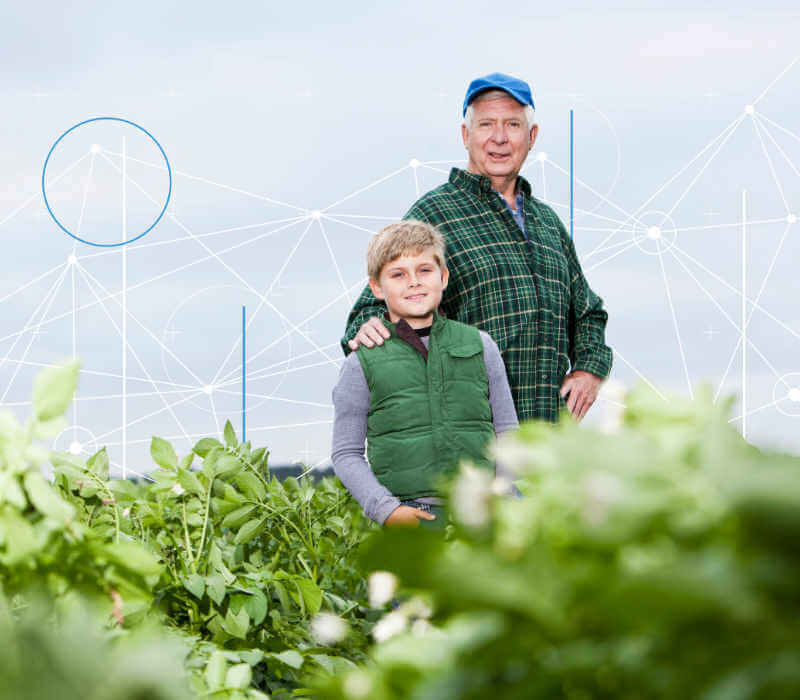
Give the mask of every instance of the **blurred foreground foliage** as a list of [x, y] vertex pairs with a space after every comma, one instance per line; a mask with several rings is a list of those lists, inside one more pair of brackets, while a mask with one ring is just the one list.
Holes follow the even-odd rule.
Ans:
[[715, 404], [705, 388], [694, 401], [664, 400], [643, 387], [627, 395], [625, 416], [614, 430], [602, 432], [579, 427], [568, 419], [555, 426], [529, 424], [497, 444], [497, 455], [518, 470], [523, 499], [496, 497], [497, 485], [483, 472], [466, 466], [451, 490], [455, 522], [447, 541], [426, 530], [381, 531], [365, 546], [362, 558], [365, 568], [392, 572], [409, 595], [420, 594], [431, 603], [432, 616], [390, 611], [381, 623], [389, 632], [370, 650], [370, 662], [345, 675], [316, 681], [320, 697], [380, 700], [443, 698], [702, 698], [709, 700], [800, 698], [800, 459], [748, 446], [729, 423], [730, 402]]
[[168, 441], [153, 437], [150, 453], [158, 467], [140, 483], [111, 478], [105, 449], [85, 460], [41, 447], [61, 431], [78, 375], [74, 366], [46, 370], [35, 382], [32, 418], [21, 424], [8, 412], [0, 417], [0, 698], [101, 698], [111, 700], [176, 700], [188, 697], [226, 698], [303, 697], [381, 700], [459, 698], [695, 698], [727, 700], [800, 697], [800, 483], [797, 458], [756, 449], [744, 442], [729, 423], [730, 403], [714, 403], [709, 391], [699, 391], [695, 401], [664, 400], [641, 387], [628, 395], [620, 424], [601, 431], [578, 427], [568, 419], [557, 425], [529, 424], [496, 444], [497, 456], [517, 470], [522, 499], [501, 496], [507, 485], [466, 464], [450, 490], [452, 521], [444, 536], [432, 530], [380, 530], [372, 525], [338, 482], [270, 478], [266, 450], [240, 443], [229, 423], [222, 441], [206, 437], [180, 458]]

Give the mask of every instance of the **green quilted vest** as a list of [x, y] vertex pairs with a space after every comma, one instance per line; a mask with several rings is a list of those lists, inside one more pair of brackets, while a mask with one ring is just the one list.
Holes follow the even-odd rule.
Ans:
[[468, 458], [479, 466], [494, 469], [494, 465], [485, 454], [487, 443], [495, 435], [488, 395], [488, 381], [483, 358], [483, 344], [476, 328], [434, 314], [426, 363], [424, 347], [412, 331], [399, 338], [397, 324], [383, 321], [392, 334], [382, 345], [357, 351], [370, 391], [367, 437], [367, 458], [377, 479], [396, 497], [406, 499], [440, 495], [437, 487], [440, 478], [456, 473], [460, 458]]

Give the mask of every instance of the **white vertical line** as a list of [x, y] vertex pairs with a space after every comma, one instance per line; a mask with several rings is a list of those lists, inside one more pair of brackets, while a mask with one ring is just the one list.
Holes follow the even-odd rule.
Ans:
[[[74, 262], [70, 265], [71, 269], [72, 303], [72, 361], [75, 362], [77, 355], [77, 321], [76, 323], [77, 309], [76, 278], [76, 263]], [[77, 397], [77, 388], [72, 402], [73, 440], [77, 441], [78, 408]], [[75, 243], [72, 250], [72, 256], [75, 257], [76, 253], [77, 244]]]
[[121, 308], [122, 312], [122, 478], [127, 479], [127, 349], [127, 297], [126, 293], [127, 279], [127, 257], [126, 252], [127, 228], [126, 224], [127, 212], [126, 189], [127, 170], [126, 147], [126, 140], [124, 135], [122, 141], [122, 258]]
[[742, 190], [742, 282], [741, 305], [742, 323], [741, 321], [742, 344], [741, 348], [742, 352], [742, 425], [742, 435], [745, 440], [747, 439], [747, 397], [746, 393], [747, 385], [747, 308], [746, 285], [746, 216], [747, 212], [746, 207], [746, 190]]

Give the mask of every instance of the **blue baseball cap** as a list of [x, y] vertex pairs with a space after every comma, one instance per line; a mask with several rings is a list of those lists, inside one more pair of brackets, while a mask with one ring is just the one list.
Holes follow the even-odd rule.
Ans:
[[502, 73], [495, 72], [476, 79], [471, 82], [467, 90], [463, 105], [462, 117], [466, 114], [467, 107], [482, 92], [492, 89], [499, 89], [506, 92], [523, 105], [528, 105], [534, 108], [534, 104], [529, 84], [524, 81]]

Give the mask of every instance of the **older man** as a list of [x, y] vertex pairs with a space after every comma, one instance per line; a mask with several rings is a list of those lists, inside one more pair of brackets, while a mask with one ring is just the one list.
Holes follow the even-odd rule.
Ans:
[[[571, 239], [555, 211], [532, 196], [530, 184], [518, 174], [539, 133], [530, 88], [524, 81], [497, 72], [472, 81], [463, 104], [462, 138], [469, 155], [467, 169], [452, 168], [448, 182], [423, 195], [404, 216], [435, 224], [445, 237], [450, 280], [440, 308], [450, 317], [485, 330], [494, 338], [502, 353], [519, 418], [555, 421], [563, 404], [580, 421], [595, 400], [600, 384], [610, 371], [613, 355], [604, 340], [607, 313], [584, 277]], [[351, 311], [342, 345], [345, 352], [382, 343], [390, 334], [380, 321], [385, 308], [366, 288]]]

